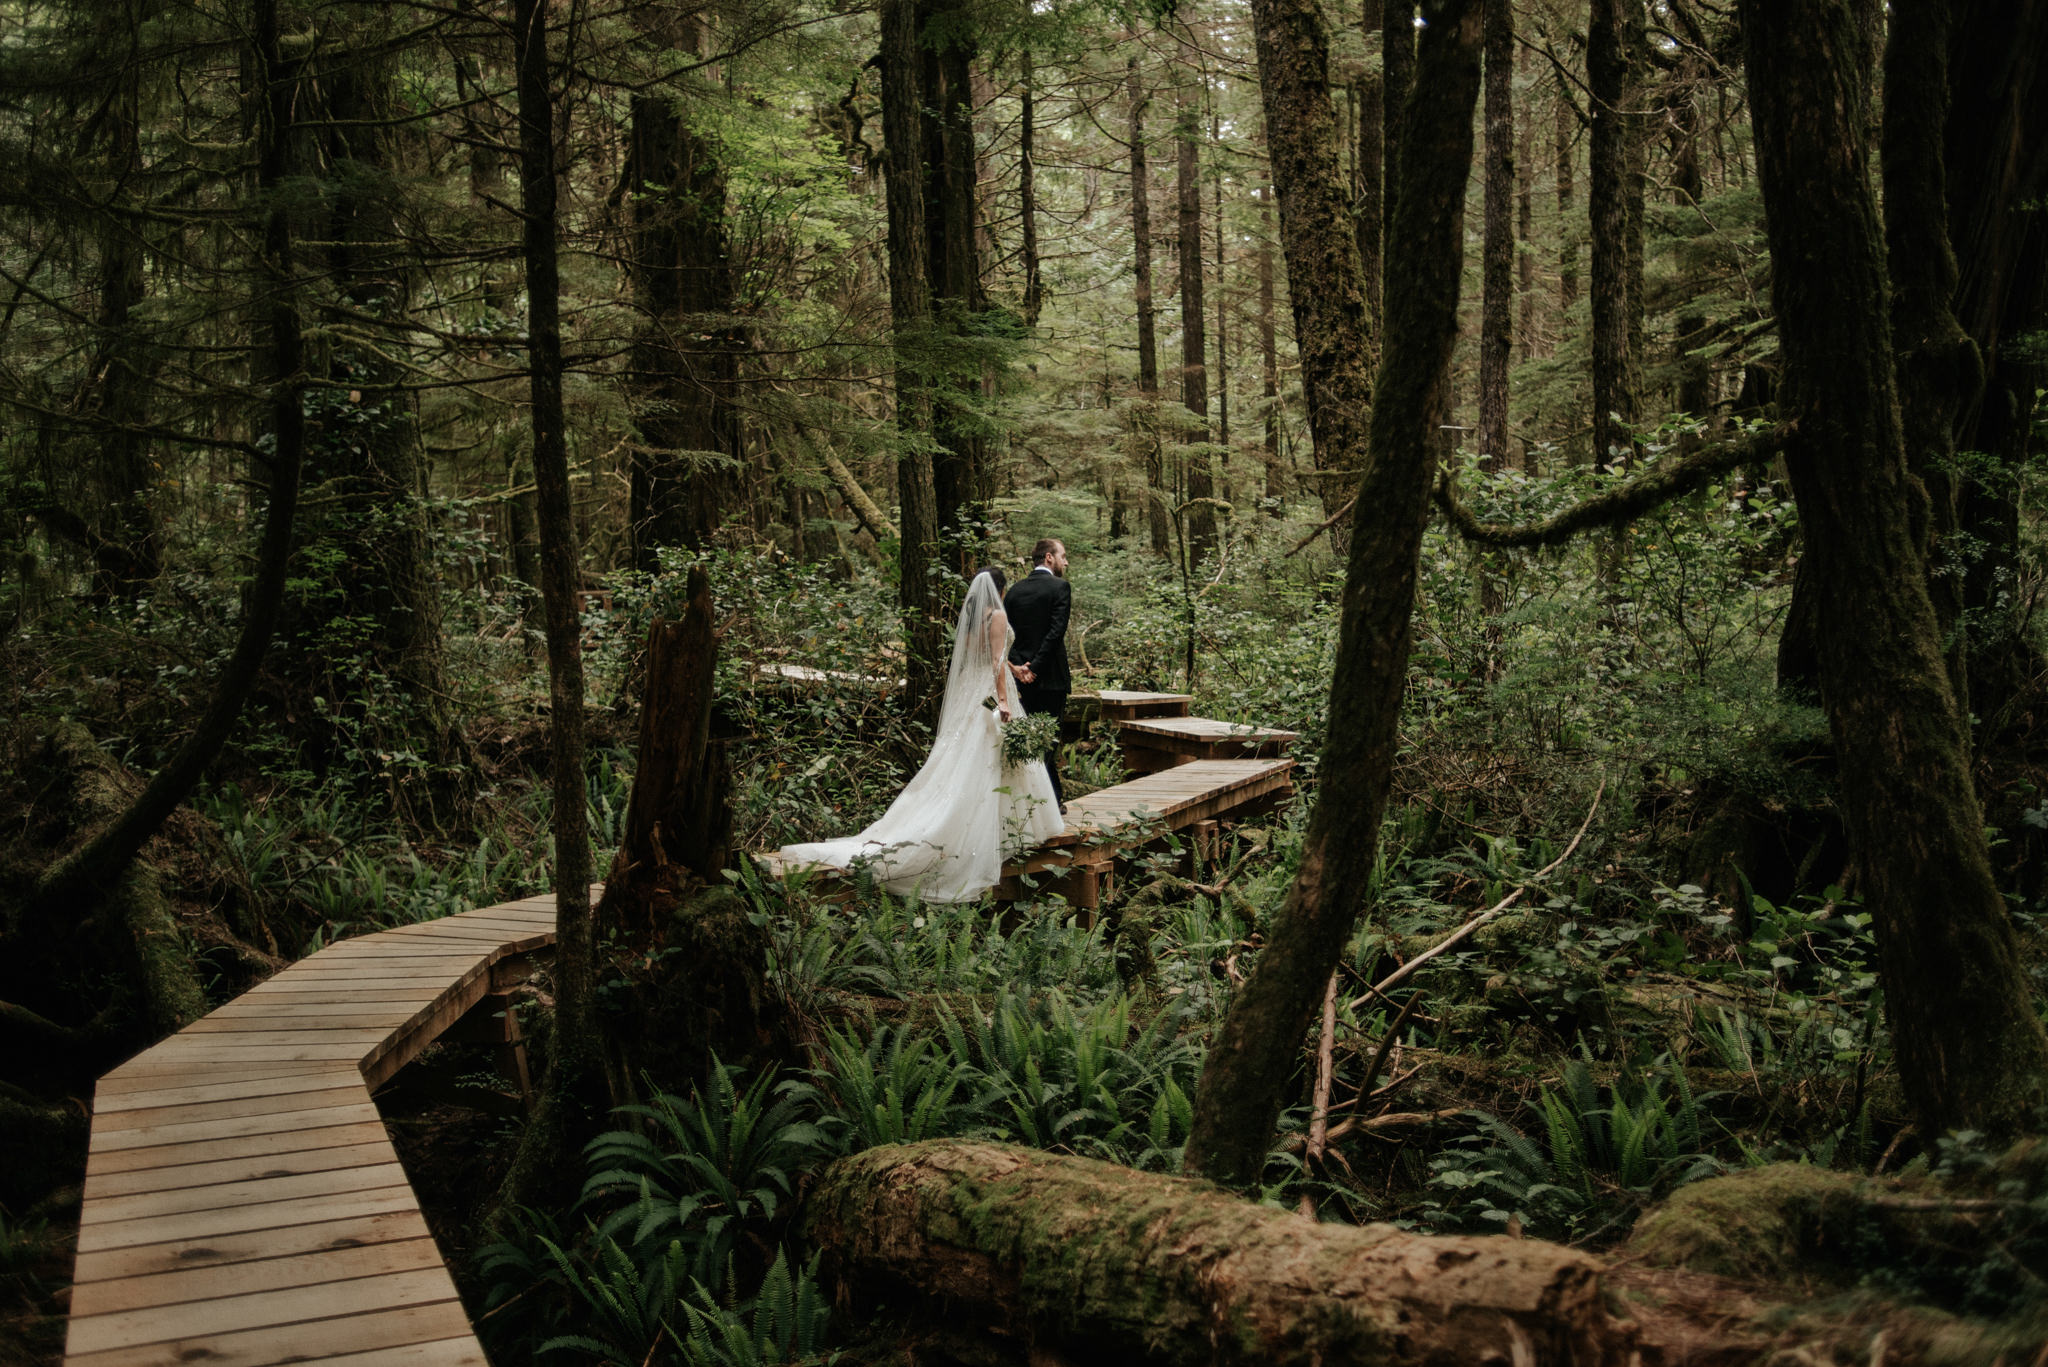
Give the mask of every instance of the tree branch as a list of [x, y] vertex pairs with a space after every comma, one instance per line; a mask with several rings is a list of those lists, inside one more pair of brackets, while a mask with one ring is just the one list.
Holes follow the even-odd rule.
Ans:
[[1675, 460], [1662, 462], [1644, 474], [1536, 522], [1523, 525], [1481, 522], [1458, 498], [1447, 470], [1439, 482], [1434, 500], [1464, 539], [1492, 547], [1529, 547], [1560, 544], [1582, 531], [1628, 522], [1738, 465], [1760, 461], [1782, 452], [1798, 429], [1796, 422], [1782, 424], [1692, 452]]

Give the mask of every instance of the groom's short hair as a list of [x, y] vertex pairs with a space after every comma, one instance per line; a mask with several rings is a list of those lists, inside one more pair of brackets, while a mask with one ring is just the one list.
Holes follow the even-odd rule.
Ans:
[[1043, 564], [1051, 554], [1061, 547], [1062, 543], [1056, 538], [1046, 538], [1038, 541], [1033, 548], [1032, 564], [1036, 565]]

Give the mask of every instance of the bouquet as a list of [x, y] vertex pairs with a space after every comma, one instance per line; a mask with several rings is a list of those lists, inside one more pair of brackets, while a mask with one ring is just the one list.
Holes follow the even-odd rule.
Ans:
[[1020, 767], [1045, 758], [1056, 750], [1059, 744], [1059, 718], [1051, 713], [1037, 713], [1018, 716], [1000, 728], [1000, 754], [1003, 765], [1008, 768]]

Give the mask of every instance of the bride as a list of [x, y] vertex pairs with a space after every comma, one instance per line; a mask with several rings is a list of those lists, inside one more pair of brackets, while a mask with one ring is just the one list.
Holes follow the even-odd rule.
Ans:
[[978, 899], [1000, 880], [1003, 858], [1034, 847], [1065, 828], [1044, 765], [1035, 761], [1010, 769], [1000, 761], [999, 728], [1019, 712], [1006, 662], [1012, 633], [1001, 601], [1005, 578], [999, 569], [987, 568], [972, 579], [958, 622], [938, 728], [929, 757], [879, 820], [853, 837], [783, 847], [779, 852], [785, 864], [867, 868], [885, 889], [900, 894], [916, 891], [927, 902], [964, 902]]

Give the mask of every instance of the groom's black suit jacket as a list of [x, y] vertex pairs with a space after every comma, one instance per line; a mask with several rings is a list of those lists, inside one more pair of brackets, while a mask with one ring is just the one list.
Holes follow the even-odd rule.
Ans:
[[1004, 606], [1015, 634], [1009, 657], [1014, 664], [1028, 665], [1034, 674], [1037, 689], [1065, 694], [1071, 682], [1065, 646], [1065, 635], [1071, 613], [1072, 587], [1066, 580], [1050, 573], [1033, 571], [1008, 588]]

